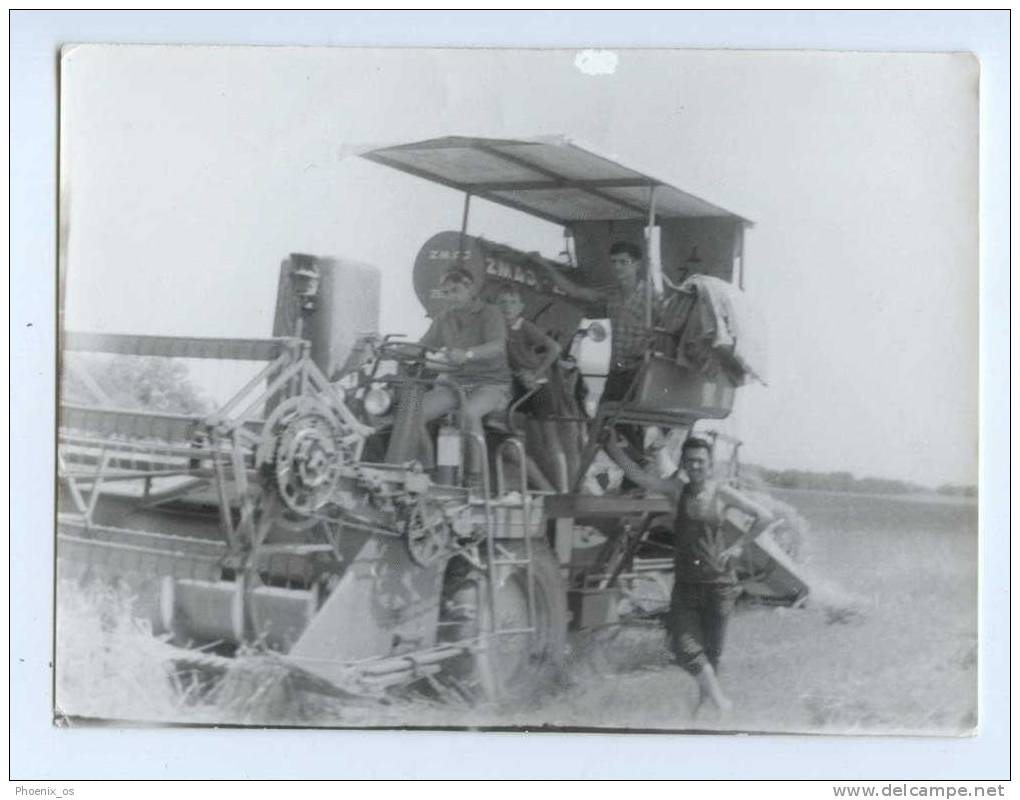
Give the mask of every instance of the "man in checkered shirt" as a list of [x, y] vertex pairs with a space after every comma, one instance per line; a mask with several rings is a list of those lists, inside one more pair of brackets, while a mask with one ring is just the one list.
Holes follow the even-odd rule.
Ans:
[[617, 282], [614, 287], [587, 287], [577, 285], [555, 270], [546, 268], [553, 283], [568, 295], [584, 302], [604, 304], [612, 326], [610, 370], [603, 390], [602, 401], [622, 400], [630, 388], [642, 363], [643, 357], [651, 342], [652, 334], [646, 321], [646, 278], [642, 264], [643, 254], [641, 247], [631, 242], [617, 241], [609, 248], [610, 268]]

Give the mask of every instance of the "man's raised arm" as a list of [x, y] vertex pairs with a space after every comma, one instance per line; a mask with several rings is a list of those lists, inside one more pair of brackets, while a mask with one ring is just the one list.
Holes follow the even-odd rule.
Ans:
[[536, 263], [543, 269], [555, 286], [571, 297], [584, 302], [597, 303], [603, 299], [603, 291], [594, 288], [581, 286], [570, 280], [559, 271], [543, 261], [537, 259]]
[[680, 488], [676, 480], [664, 479], [647, 470], [643, 469], [626, 454], [614, 430], [610, 428], [607, 432], [604, 447], [605, 451], [624, 472], [629, 479], [651, 492], [664, 494], [674, 502], [679, 500]]

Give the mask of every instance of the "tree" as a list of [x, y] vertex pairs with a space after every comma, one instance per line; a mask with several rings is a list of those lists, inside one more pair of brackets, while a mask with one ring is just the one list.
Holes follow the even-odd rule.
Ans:
[[67, 402], [109, 406], [115, 408], [187, 414], [201, 414], [210, 411], [212, 404], [191, 381], [187, 364], [170, 358], [121, 355], [104, 358], [76, 358], [76, 354], [69, 354], [62, 389], [63, 400]]

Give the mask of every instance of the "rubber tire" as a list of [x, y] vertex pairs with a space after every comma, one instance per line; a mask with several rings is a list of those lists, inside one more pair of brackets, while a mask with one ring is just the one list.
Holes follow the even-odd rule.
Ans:
[[[566, 588], [558, 563], [546, 543], [540, 539], [532, 539], [534, 588], [537, 633], [526, 638], [509, 636], [504, 641], [502, 653], [491, 650], [452, 660], [445, 668], [464, 685], [473, 687], [469, 698], [472, 702], [491, 702], [502, 703], [527, 700], [554, 683], [560, 677], [567, 651], [567, 613]], [[448, 619], [440, 632], [440, 640], [455, 641], [476, 636], [490, 625], [488, 579], [484, 572], [473, 569], [466, 573], [456, 568], [448, 572], [443, 598], [458, 597], [461, 602], [469, 598], [477, 605], [476, 617], [460, 626], [450, 627]], [[506, 610], [508, 602], [517, 607], [526, 606], [526, 570], [522, 567], [503, 567], [497, 574], [497, 606]], [[525, 550], [524, 542], [500, 542], [515, 557], [523, 557]], [[514, 661], [509, 674], [505, 672], [507, 646]], [[523, 640], [530, 652], [522, 653], [519, 645]]]
[[[518, 676], [502, 689], [511, 699], [529, 696], [559, 678], [567, 656], [567, 637], [568, 617], [566, 585], [562, 577], [559, 565], [554, 555], [544, 540], [532, 539], [532, 549], [535, 603], [537, 608], [537, 646], [532, 656], [532, 662], [524, 670], [524, 676]], [[519, 581], [525, 593], [526, 569], [517, 566], [512, 573], [502, 578], [503, 584], [511, 580]], [[502, 545], [517, 557], [523, 557], [525, 552], [524, 542], [506, 542]]]

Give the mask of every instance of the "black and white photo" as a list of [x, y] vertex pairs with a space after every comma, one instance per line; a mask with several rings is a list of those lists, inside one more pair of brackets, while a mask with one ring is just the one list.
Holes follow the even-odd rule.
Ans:
[[399, 49], [67, 45], [61, 55], [59, 329], [54, 719], [63, 722], [362, 728], [454, 728], [969, 736], [978, 728], [978, 63], [970, 54], [618, 49]]

